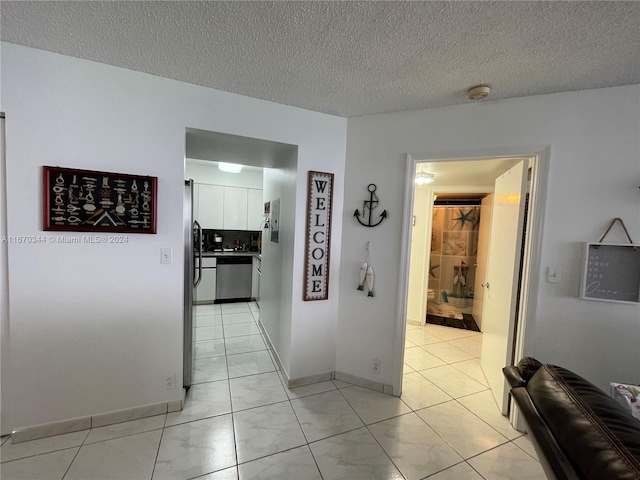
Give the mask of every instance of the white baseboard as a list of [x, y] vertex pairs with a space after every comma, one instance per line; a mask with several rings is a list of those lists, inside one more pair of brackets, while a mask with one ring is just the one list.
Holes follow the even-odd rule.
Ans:
[[287, 384], [288, 388], [292, 388], [317, 383], [324, 381], [336, 379], [355, 385], [367, 388], [387, 394], [392, 395], [392, 385], [387, 385], [337, 371], [333, 371], [296, 378], [290, 378], [289, 373], [284, 369], [277, 353], [274, 348], [269, 336], [261, 322], [259, 320], [258, 325], [264, 336], [270, 353]]
[[334, 371], [329, 372], [291, 379], [283, 374], [283, 376], [287, 382], [287, 386], [290, 388], [300, 387], [301, 386], [308, 385], [334, 379]]
[[182, 410], [184, 403], [184, 390], [183, 393], [183, 399], [169, 402], [162, 402], [135, 407], [88, 416], [70, 419], [44, 424], [18, 428], [11, 433], [11, 442], [14, 444], [46, 437], [57, 435], [129, 421], [147, 417], [169, 413]]
[[391, 395], [393, 390], [392, 385], [387, 385], [380, 382], [377, 382], [366, 379], [352, 375], [337, 371], [335, 371], [335, 379], [352, 384], [373, 390], [383, 393]]
[[260, 319], [258, 322], [258, 326], [262, 333], [266, 341], [267, 347], [268, 350], [272, 359], [276, 365], [276, 367], [282, 374], [288, 380], [289, 375], [287, 370], [284, 367], [279, 357], [278, 352], [274, 349], [273, 344], [269, 336]]

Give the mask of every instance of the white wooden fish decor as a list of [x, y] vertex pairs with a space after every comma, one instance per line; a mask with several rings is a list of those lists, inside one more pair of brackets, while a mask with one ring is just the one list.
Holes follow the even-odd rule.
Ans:
[[372, 264], [370, 252], [370, 244], [371, 243], [367, 242], [366, 252], [365, 257], [360, 268], [359, 273], [359, 284], [357, 288], [358, 291], [364, 291], [366, 285], [367, 293], [367, 297], [375, 297], [374, 284], [375, 279], [375, 275]]

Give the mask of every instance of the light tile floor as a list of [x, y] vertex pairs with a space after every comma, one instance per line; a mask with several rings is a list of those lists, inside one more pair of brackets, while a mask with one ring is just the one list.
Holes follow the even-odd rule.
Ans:
[[13, 445], [6, 436], [0, 440], [0, 477], [4, 480], [66, 479], [187, 480], [276, 479], [280, 480], [331, 479], [360, 480], [383, 479], [432, 480], [545, 479], [528, 438], [515, 430], [498, 411], [479, 364], [482, 334], [433, 325], [407, 327], [403, 397], [397, 398], [336, 380], [290, 389], [286, 388], [257, 325], [259, 311], [255, 303], [197, 306], [195, 375], [183, 411]]

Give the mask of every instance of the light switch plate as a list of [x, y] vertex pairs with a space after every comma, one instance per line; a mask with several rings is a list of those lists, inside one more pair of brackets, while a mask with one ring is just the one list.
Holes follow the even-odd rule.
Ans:
[[172, 262], [172, 248], [161, 248], [161, 264], [171, 264]]
[[548, 267], [547, 270], [547, 279], [548, 283], [557, 284], [561, 282], [561, 275], [559, 269], [556, 267]]

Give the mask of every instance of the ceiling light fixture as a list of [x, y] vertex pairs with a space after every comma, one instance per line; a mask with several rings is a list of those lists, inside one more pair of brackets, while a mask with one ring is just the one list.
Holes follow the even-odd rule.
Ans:
[[491, 91], [491, 87], [487, 85], [478, 85], [472, 87], [467, 90], [467, 96], [469, 100], [475, 101], [479, 101], [484, 99], [489, 96]]
[[231, 173], [239, 173], [242, 171], [243, 165], [241, 164], [228, 163], [224, 162], [219, 162], [218, 165], [219, 170], [224, 172]]
[[435, 178], [435, 174], [426, 172], [419, 172], [416, 174], [415, 183], [418, 185], [423, 185], [428, 184], [434, 182]]

